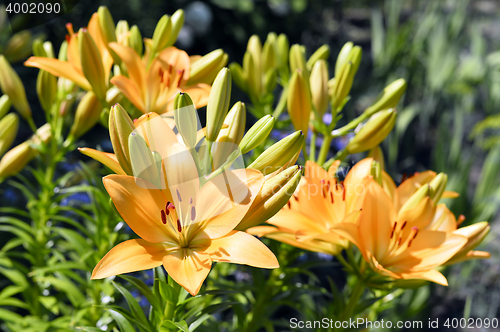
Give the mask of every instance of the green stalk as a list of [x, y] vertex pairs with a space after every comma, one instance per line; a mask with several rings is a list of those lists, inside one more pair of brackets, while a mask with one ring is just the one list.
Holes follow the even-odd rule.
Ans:
[[331, 142], [333, 137], [328, 133], [324, 136], [324, 138], [318, 157], [317, 161], [318, 165], [322, 166], [325, 162], [326, 158], [330, 148]]
[[317, 133], [313, 131], [310, 143], [310, 153], [309, 160], [314, 161], [315, 161], [316, 149], [316, 145]]
[[346, 306], [342, 312], [339, 317], [339, 320], [342, 321], [348, 320], [353, 317], [354, 313], [354, 311], [357, 305], [365, 290], [366, 286], [363, 279], [362, 278], [358, 278], [355, 285], [354, 286], [352, 291], [348, 302]]

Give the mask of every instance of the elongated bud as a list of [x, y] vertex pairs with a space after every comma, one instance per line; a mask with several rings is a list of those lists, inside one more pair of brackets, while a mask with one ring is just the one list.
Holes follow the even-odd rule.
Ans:
[[189, 80], [187, 84], [190, 85], [201, 83], [212, 84], [215, 78], [222, 68], [227, 64], [228, 58], [227, 54], [221, 49], [217, 49], [207, 54], [192, 64], [190, 70], [190, 75]]
[[353, 66], [354, 73], [356, 73], [358, 69], [362, 59], [362, 48], [359, 46], [354, 46], [350, 52], [348, 58], [348, 62], [350, 62], [354, 65]]
[[3, 53], [8, 60], [12, 62], [20, 61], [26, 59], [30, 55], [31, 47], [32, 36], [29, 30], [24, 30], [13, 35], [8, 41]]
[[318, 60], [327, 60], [330, 54], [330, 50], [329, 46], [325, 44], [318, 48], [311, 56], [308, 60], [306, 64], [308, 70], [311, 70], [315, 64]]
[[353, 63], [349, 62], [344, 65], [340, 73], [340, 75], [335, 77], [335, 82], [332, 95], [332, 111], [337, 112], [338, 108], [344, 104], [346, 98], [349, 94], [351, 89], [355, 73]]
[[73, 124], [71, 128], [70, 133], [74, 138], [79, 138], [88, 131], [98, 122], [100, 118], [100, 114], [102, 110], [102, 106], [95, 94], [91, 90], [85, 94], [85, 95], [80, 102], [76, 110], [75, 117]]
[[85, 76], [89, 82], [96, 96], [100, 100], [104, 100], [106, 95], [107, 87], [107, 83], [105, 80], [105, 75], [101, 55], [93, 39], [86, 29], [80, 29], [79, 35], [78, 37], [82, 70]]
[[427, 184], [426, 184], [421, 187], [405, 202], [401, 208], [400, 207], [399, 213], [401, 213], [405, 211], [413, 209], [419, 205], [422, 201], [428, 197], [430, 197], [432, 193], [432, 191], [431, 187]]
[[133, 132], [129, 137], [128, 142], [130, 157], [131, 164], [134, 176], [141, 178], [151, 183], [159, 188], [160, 180], [160, 175], [158, 171], [157, 162], [153, 153], [147, 145], [147, 144], [143, 137], [135, 132]]
[[325, 60], [321, 59], [314, 64], [311, 71], [310, 80], [310, 87], [312, 103], [315, 109], [318, 116], [322, 117], [325, 113], [328, 107], [329, 100], [328, 87], [328, 70], [327, 65]]
[[397, 113], [393, 108], [389, 110], [381, 111], [372, 116], [367, 122], [351, 140], [348, 144], [346, 148], [347, 153], [352, 154], [369, 150], [380, 144], [384, 140], [394, 127], [396, 121]]
[[288, 58], [290, 50], [289, 49], [289, 42], [287, 36], [284, 34], [280, 34], [277, 39], [277, 57], [278, 67], [280, 68], [284, 68], [288, 66]]
[[467, 243], [461, 248], [459, 252], [448, 261], [447, 264], [452, 264], [456, 263], [470, 259], [477, 258], [488, 258], [490, 255], [482, 255], [478, 257], [474, 255], [467, 255], [470, 251], [476, 248], [484, 239], [490, 231], [490, 227], [487, 221], [476, 223], [469, 226], [459, 228], [453, 232], [453, 234], [467, 237], [468, 239]]
[[7, 94], [5, 94], [0, 97], [0, 119], [2, 119], [9, 110], [12, 105], [9, 97]]
[[396, 107], [401, 97], [406, 90], [407, 85], [405, 79], [399, 79], [386, 86], [382, 92], [376, 99], [372, 105], [365, 110], [365, 114], [371, 115], [381, 110]]
[[40, 39], [34, 39], [32, 47], [33, 55], [39, 57], [47, 57], [47, 54], [43, 46], [43, 41]]
[[19, 119], [16, 113], [11, 113], [0, 120], [0, 156], [2, 156], [10, 147], [14, 141], [18, 131], [19, 125]]
[[228, 159], [232, 153], [238, 154], [238, 145], [242, 140], [245, 128], [246, 118], [246, 109], [245, 104], [237, 101], [228, 113], [223, 124], [228, 126], [220, 131], [215, 144], [212, 149], [213, 156], [213, 165], [215, 169], [224, 164]]
[[112, 42], [116, 42], [117, 41], [116, 37], [115, 24], [111, 14], [106, 6], [100, 6], [97, 11], [98, 15], [98, 20], [103, 40], [106, 45]]
[[263, 84], [264, 92], [271, 93], [273, 92], [277, 84], [277, 70], [275, 69], [271, 69], [265, 73], [264, 80]]
[[260, 73], [262, 69], [262, 45], [260, 39], [257, 35], [253, 35], [249, 38], [247, 46], [247, 52], [249, 52], [252, 56], [256, 70]]
[[176, 126], [186, 146], [191, 149], [195, 147], [197, 142], [198, 120], [198, 116], [193, 102], [189, 95], [181, 92], [175, 96], [174, 103], [174, 117]]
[[277, 142], [267, 149], [250, 165], [247, 168], [260, 170], [265, 175], [269, 174], [277, 170], [289, 162], [293, 157], [294, 159], [296, 155], [302, 148], [305, 138], [301, 131], [298, 131]]
[[258, 146], [263, 143], [270, 133], [273, 128], [275, 122], [275, 118], [271, 115], [266, 115], [257, 121], [248, 131], [244, 136], [240, 143], [241, 154], [244, 154], [252, 150]]
[[211, 90], [207, 106], [207, 122], [206, 129], [207, 133], [206, 138], [209, 141], [214, 142], [218, 136], [224, 120], [229, 108], [230, 97], [231, 93], [231, 76], [228, 68], [223, 68], [216, 77]]
[[46, 55], [46, 57], [53, 58], [55, 57], [55, 55], [52, 43], [49, 41], [47, 41], [43, 43], [43, 47], [45, 51]]
[[385, 164], [383, 152], [380, 146], [377, 146], [372, 149], [369, 152], [367, 157], [370, 158], [372, 158], [380, 164], [380, 168], [383, 170], [385, 170]]
[[289, 57], [290, 61], [290, 71], [293, 73], [297, 71], [297, 69], [301, 70], [306, 78], [309, 79], [309, 72], [307, 68], [305, 57], [305, 50], [304, 46], [298, 44], [294, 44], [290, 49], [290, 53]]
[[337, 60], [335, 66], [335, 77], [337, 77], [340, 75], [341, 71], [344, 66], [348, 61], [349, 55], [354, 45], [352, 42], [347, 42], [342, 48], [338, 55]]
[[243, 231], [251, 227], [261, 224], [276, 214], [289, 200], [295, 191], [301, 179], [301, 171], [302, 167], [296, 165], [286, 169], [269, 179], [265, 181], [259, 193], [256, 197], [250, 208], [244, 217], [235, 229]]
[[276, 41], [276, 37], [269, 37], [268, 35], [268, 38], [264, 44], [262, 51], [262, 71], [263, 73], [267, 73], [270, 69], [273, 69], [277, 67], [276, 51], [276, 47], [275, 43]]
[[289, 84], [287, 103], [288, 111], [293, 125], [296, 130], [301, 130], [307, 136], [310, 115], [311, 113], [311, 97], [308, 85], [302, 71], [297, 69], [293, 74]]
[[130, 159], [129, 147], [128, 145], [129, 135], [134, 131], [135, 127], [130, 117], [125, 110], [120, 104], [117, 104], [113, 106], [112, 105], [109, 116], [109, 129], [110, 137], [114, 152], [120, 165], [126, 174], [133, 175]]
[[258, 100], [262, 93], [262, 76], [258, 66], [254, 58], [253, 54], [247, 51], [244, 56], [243, 60], [243, 64], [244, 74], [247, 79], [248, 93], [254, 98]]
[[184, 18], [185, 20], [184, 12], [182, 9], [178, 9], [171, 17], [171, 21], [172, 27], [169, 40], [166, 47], [174, 45], [177, 39], [179, 33], [184, 24]]
[[130, 30], [128, 22], [125, 20], [119, 20], [116, 26], [116, 35], [117, 41], [121, 44], [125, 46], [129, 46], [129, 32]]
[[45, 112], [49, 112], [55, 100], [57, 93], [57, 78], [53, 75], [41, 69], [38, 74], [36, 88], [38, 98], [42, 107]]
[[142, 36], [139, 29], [136, 25], [133, 25], [130, 30], [129, 42], [129, 46], [138, 54], [142, 57], [143, 51], [143, 45]]
[[243, 68], [237, 63], [233, 62], [229, 66], [233, 81], [242, 91], [247, 92], [248, 92], [248, 87], [247, 80], [244, 74]]
[[431, 196], [430, 196], [434, 204], [437, 204], [438, 202], [441, 198], [445, 190], [445, 188], [447, 183], [448, 175], [444, 173], [440, 173], [434, 177], [429, 183], [429, 185], [432, 189]]
[[153, 42], [153, 52], [159, 52], [165, 48], [168, 44], [170, 37], [172, 29], [172, 25], [171, 18], [167, 15], [163, 15], [158, 22], [154, 31], [152, 40]]
[[25, 89], [19, 77], [10, 65], [4, 56], [0, 54], [0, 88], [2, 89], [3, 93], [9, 96], [10, 100], [14, 107], [24, 119], [31, 119], [32, 116], [30, 107], [27, 100]]

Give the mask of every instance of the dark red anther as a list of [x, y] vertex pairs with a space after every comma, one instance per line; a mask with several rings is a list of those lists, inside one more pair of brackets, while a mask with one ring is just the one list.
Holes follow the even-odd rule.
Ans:
[[65, 35], [65, 38], [68, 43], [70, 42], [70, 36], [69, 35]]
[[291, 203], [289, 200], [287, 203], [289, 209], [291, 209]]
[[178, 199], [179, 202], [182, 202], [181, 196], [177, 188], [176, 191], [176, 192]]
[[194, 206], [192, 206], [191, 209], [191, 219], [193, 222], [196, 218], [196, 210]]
[[343, 191], [343, 201], [345, 201], [346, 193], [346, 189], [343, 185], [342, 187]]
[[392, 229], [390, 238], [392, 239], [394, 235], [396, 227], [397, 227], [397, 222], [395, 222]]
[[179, 219], [177, 219], [177, 226], [178, 232], [182, 232], [182, 227]]
[[333, 192], [330, 192], [331, 204], [335, 203], [334, 202]]
[[185, 70], [183, 68], [182, 70], [178, 70], [177, 73], [179, 78], [177, 82], [177, 87], [181, 87], [180, 86], [182, 79]]
[[193, 200], [194, 199], [190, 198], [189, 204], [193, 204]]
[[401, 227], [401, 230], [403, 230], [407, 224], [407, 220], [406, 222], [405, 220]]
[[405, 171], [402, 176], [401, 183], [404, 182], [407, 178], [407, 174]]
[[[166, 214], [164, 210], [161, 210], [161, 215], [162, 223], [165, 224], [167, 223]], [[168, 211], [167, 212], [168, 214]]]

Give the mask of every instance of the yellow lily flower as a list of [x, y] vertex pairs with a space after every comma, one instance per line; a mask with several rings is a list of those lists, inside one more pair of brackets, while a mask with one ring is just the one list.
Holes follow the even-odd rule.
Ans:
[[330, 166], [328, 172], [312, 161], [307, 161], [305, 168], [305, 173], [294, 196], [283, 209], [266, 222], [273, 226], [258, 226], [248, 229], [248, 233], [260, 236], [264, 236], [300, 248], [312, 251], [334, 255], [338, 254], [349, 245], [348, 240], [329, 230], [333, 225], [350, 220], [354, 221], [358, 213], [361, 202], [360, 197], [363, 189], [360, 185], [371, 166], [371, 161], [357, 163], [348, 174], [343, 182], [339, 183], [336, 177], [336, 173], [339, 163]]
[[331, 230], [355, 244], [361, 252], [365, 261], [378, 273], [393, 279], [419, 279], [432, 281], [442, 285], [447, 285], [447, 279], [435, 269], [445, 263], [462, 249], [467, 242], [467, 238], [458, 234], [440, 231], [422, 229], [417, 225], [428, 224], [433, 218], [435, 209], [430, 198], [426, 198], [413, 209], [397, 213], [392, 200], [378, 183], [370, 178], [366, 178], [363, 182], [365, 193], [361, 210], [355, 223], [345, 222], [334, 225]]
[[163, 128], [153, 128], [149, 134], [147, 126], [136, 133], [142, 135], [150, 148], [162, 154], [160, 188], [141, 178], [124, 175], [110, 175], [104, 178], [104, 185], [119, 213], [140, 239], [128, 240], [116, 246], [98, 263], [92, 274], [92, 279], [99, 279], [119, 274], [148, 269], [162, 265], [173, 279], [191, 294], [196, 295], [211, 269], [212, 262], [229, 262], [263, 268], [275, 268], [279, 266], [276, 257], [264, 244], [251, 235], [234, 229], [248, 211], [263, 184], [263, 174], [257, 170], [243, 169], [226, 171], [210, 180], [199, 181], [196, 165], [190, 152], [185, 146], [179, 143], [164, 143], [174, 141], [175, 137], [166, 137], [174, 134], [163, 121], [154, 121]]
[[[67, 37], [68, 44], [67, 61], [62, 61], [57, 59], [46, 57], [40, 57], [32, 56], [25, 62], [25, 66], [38, 68], [46, 71], [56, 76], [65, 78], [73, 82], [84, 90], [91, 91], [92, 87], [83, 72], [78, 41], [77, 39], [79, 34], [74, 32], [72, 24], [68, 23], [66, 26], [69, 34]], [[104, 71], [104, 82], [108, 83], [111, 68], [113, 60], [103, 40], [102, 34], [99, 25], [97, 13], [94, 13], [89, 22], [87, 30], [96, 45], [102, 60], [102, 64]]]
[[142, 59], [132, 48], [116, 43], [110, 43], [109, 46], [122, 60], [125, 64], [127, 68], [129, 76], [119, 75], [112, 78], [111, 81], [136, 107], [144, 113], [154, 112], [160, 114], [173, 111], [173, 102], [175, 95], [179, 92], [183, 92], [188, 93], [197, 108], [206, 106], [210, 92], [210, 85], [204, 84], [186, 85], [189, 79], [190, 67], [190, 59], [187, 53], [174, 47], [169, 47], [160, 52], [156, 58], [149, 64], [146, 56]]

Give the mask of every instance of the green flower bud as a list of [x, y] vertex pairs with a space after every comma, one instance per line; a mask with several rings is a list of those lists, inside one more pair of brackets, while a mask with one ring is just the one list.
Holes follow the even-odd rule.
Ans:
[[75, 138], [79, 138], [88, 131], [98, 122], [100, 118], [100, 114], [102, 110], [102, 106], [97, 98], [93, 92], [89, 90], [81, 100], [77, 108], [74, 121], [70, 131], [70, 135]]
[[280, 211], [283, 206], [287, 203], [295, 191], [301, 179], [302, 167], [295, 165], [284, 170], [265, 181], [259, 193], [256, 197], [249, 210], [236, 228], [238, 230], [244, 231], [249, 228], [260, 224], [266, 221]]
[[133, 49], [134, 49], [136, 53], [142, 56], [143, 50], [143, 45], [142, 36], [139, 29], [135, 24], [130, 30], [129, 42], [129, 46]]
[[335, 67], [335, 77], [337, 77], [340, 75], [341, 71], [344, 66], [348, 61], [349, 57], [349, 55], [354, 45], [352, 42], [347, 42], [342, 48], [338, 55]]
[[279, 68], [284, 68], [288, 66], [288, 58], [290, 50], [289, 49], [289, 44], [287, 36], [284, 34], [280, 34], [277, 39], [277, 63]]
[[143, 137], [136, 132], [132, 132], [128, 138], [128, 142], [131, 166], [135, 177], [141, 178], [149, 182], [158, 188], [160, 188], [160, 174], [158, 170], [157, 160]]
[[432, 191], [431, 187], [427, 184], [419, 188], [405, 203], [400, 209], [399, 213], [416, 208], [424, 199], [431, 196], [432, 195]]
[[302, 71], [297, 69], [293, 74], [289, 83], [287, 103], [288, 111], [293, 125], [296, 130], [301, 130], [307, 136], [310, 115], [311, 113], [311, 96], [308, 85]]
[[0, 55], [0, 88], [2, 89], [3, 93], [8, 95], [14, 107], [24, 119], [31, 119], [32, 116], [30, 107], [27, 100], [25, 89], [19, 77], [3, 55]]
[[244, 74], [247, 79], [248, 91], [251, 97], [258, 100], [261, 95], [262, 87], [262, 78], [261, 73], [258, 69], [258, 67], [254, 59], [254, 57], [251, 53], [247, 51], [244, 56], [243, 62], [243, 66]]
[[310, 80], [310, 87], [312, 103], [315, 109], [318, 116], [322, 117], [325, 113], [328, 107], [329, 100], [328, 87], [328, 70], [327, 65], [325, 60], [321, 59], [314, 64], [311, 71]]
[[373, 159], [370, 170], [370, 174], [377, 183], [381, 186], [382, 186], [382, 170], [381, 166], [379, 162]]
[[53, 75], [46, 71], [40, 70], [37, 77], [36, 91], [37, 91], [38, 98], [42, 107], [45, 112], [49, 112], [55, 100], [57, 93], [57, 78]]
[[227, 54], [221, 49], [217, 49], [207, 54], [192, 64], [190, 70], [190, 76], [187, 84], [190, 85], [201, 83], [212, 84], [215, 78], [222, 68], [227, 64], [228, 58]]
[[26, 141], [12, 149], [5, 154], [0, 161], [0, 180], [14, 175], [18, 173], [33, 159], [35, 155], [35, 151], [31, 147], [32, 142]]
[[106, 6], [100, 6], [97, 12], [98, 20], [103, 40], [106, 45], [112, 42], [116, 42], [117, 41], [116, 37], [115, 24], [111, 14]]
[[276, 51], [276, 46], [274, 42], [272, 36], [270, 39], [268, 36], [268, 38], [264, 44], [262, 52], [262, 70], [265, 74], [266, 73], [271, 69], [273, 69], [277, 67]]
[[343, 68], [339, 76], [335, 78], [335, 83], [332, 94], [331, 99], [332, 97], [332, 111], [337, 113], [338, 108], [344, 104], [345, 98], [349, 95], [352, 85], [355, 73], [353, 64], [349, 61]]
[[37, 38], [33, 41], [32, 50], [34, 56], [41, 57], [47, 57], [47, 54], [43, 46], [43, 42], [42, 40]]
[[56, 57], [55, 56], [55, 55], [52, 43], [49, 41], [47, 41], [43, 43], [43, 47], [45, 51], [47, 57], [52, 58]]
[[68, 43], [67, 41], [63, 41], [61, 44], [58, 55], [58, 60], [63, 61], [67, 61], [67, 57]]
[[252, 150], [258, 146], [263, 143], [270, 133], [273, 128], [275, 122], [275, 118], [271, 115], [266, 115], [257, 121], [248, 131], [244, 136], [239, 144], [242, 155]]
[[184, 12], [182, 9], [178, 9], [171, 17], [172, 28], [169, 40], [166, 47], [174, 45], [177, 39], [179, 33], [184, 24], [184, 18], [185, 20]]
[[269, 69], [271, 70], [267, 71], [264, 77], [264, 91], [268, 93], [272, 93], [274, 90], [277, 84], [277, 73], [276, 69]]
[[174, 101], [174, 117], [176, 126], [186, 146], [191, 149], [195, 147], [197, 143], [198, 120], [198, 116], [193, 102], [189, 95], [181, 92], [176, 95]]
[[153, 52], [159, 52], [167, 46], [170, 39], [172, 29], [172, 25], [171, 18], [167, 15], [163, 15], [158, 22], [154, 31], [152, 40], [153, 42]]
[[2, 156], [13, 143], [18, 131], [19, 125], [19, 119], [16, 113], [11, 113], [0, 120], [0, 156]]
[[0, 97], [0, 119], [2, 119], [9, 110], [11, 106], [11, 104], [9, 96], [6, 94], [5, 94]]
[[351, 139], [346, 148], [347, 154], [353, 154], [369, 150], [377, 146], [384, 140], [394, 127], [396, 120], [397, 112], [393, 109], [383, 111], [379, 112], [372, 116], [353, 138]]
[[121, 20], [117, 23], [116, 28], [116, 35], [118, 42], [125, 46], [130, 46], [130, 41], [129, 43], [130, 38], [129, 33], [129, 25], [127, 21], [125, 20]]
[[325, 44], [318, 48], [311, 56], [308, 60], [306, 64], [308, 70], [311, 70], [316, 62], [319, 60], [327, 60], [330, 54], [330, 50], [329, 46]]
[[248, 91], [248, 87], [245, 75], [243, 69], [238, 63], [234, 62], [229, 65], [229, 68], [232, 75], [232, 78], [234, 82], [242, 91], [246, 92]]
[[8, 41], [3, 53], [7, 59], [11, 62], [15, 62], [20, 61], [26, 59], [30, 55], [31, 51], [31, 46], [32, 36], [29, 30], [24, 30], [13, 35]]
[[436, 205], [441, 198], [442, 195], [445, 190], [448, 178], [447, 174], [443, 173], [439, 173], [429, 182], [429, 186], [430, 186], [432, 190], [430, 196], [434, 204]]
[[130, 159], [129, 146], [128, 147], [129, 136], [135, 129], [134, 124], [130, 117], [123, 107], [119, 104], [117, 104], [113, 106], [112, 105], [109, 116], [109, 129], [110, 137], [114, 152], [120, 165], [126, 174], [133, 175]]
[[303, 72], [304, 78], [305, 76], [308, 81], [309, 77], [309, 72], [307, 68], [305, 57], [305, 47], [301, 45], [297, 44], [294, 44], [290, 49], [290, 71], [293, 73], [297, 71], [297, 69], [299, 69]]
[[405, 79], [399, 79], [386, 86], [382, 92], [376, 99], [372, 105], [365, 110], [366, 115], [372, 115], [381, 110], [396, 107], [401, 97], [406, 90], [407, 85]]
[[207, 131], [206, 139], [211, 142], [215, 141], [222, 127], [224, 120], [229, 108], [230, 97], [231, 93], [231, 75], [228, 68], [223, 68], [217, 76], [214, 82], [208, 99], [207, 110], [206, 133]]
[[260, 39], [257, 35], [253, 35], [249, 38], [247, 46], [247, 52], [249, 52], [252, 56], [256, 70], [260, 72], [261, 72], [262, 60], [262, 45]]
[[105, 75], [101, 55], [93, 39], [86, 29], [80, 29], [79, 35], [78, 37], [82, 70], [85, 76], [92, 87], [92, 89], [96, 96], [100, 100], [105, 100], [107, 88], [107, 83], [105, 80]]
[[259, 170], [265, 175], [272, 173], [288, 163], [300, 153], [301, 150], [304, 143], [305, 137], [301, 131], [293, 133], [274, 144], [263, 152], [254, 162], [246, 168]]

